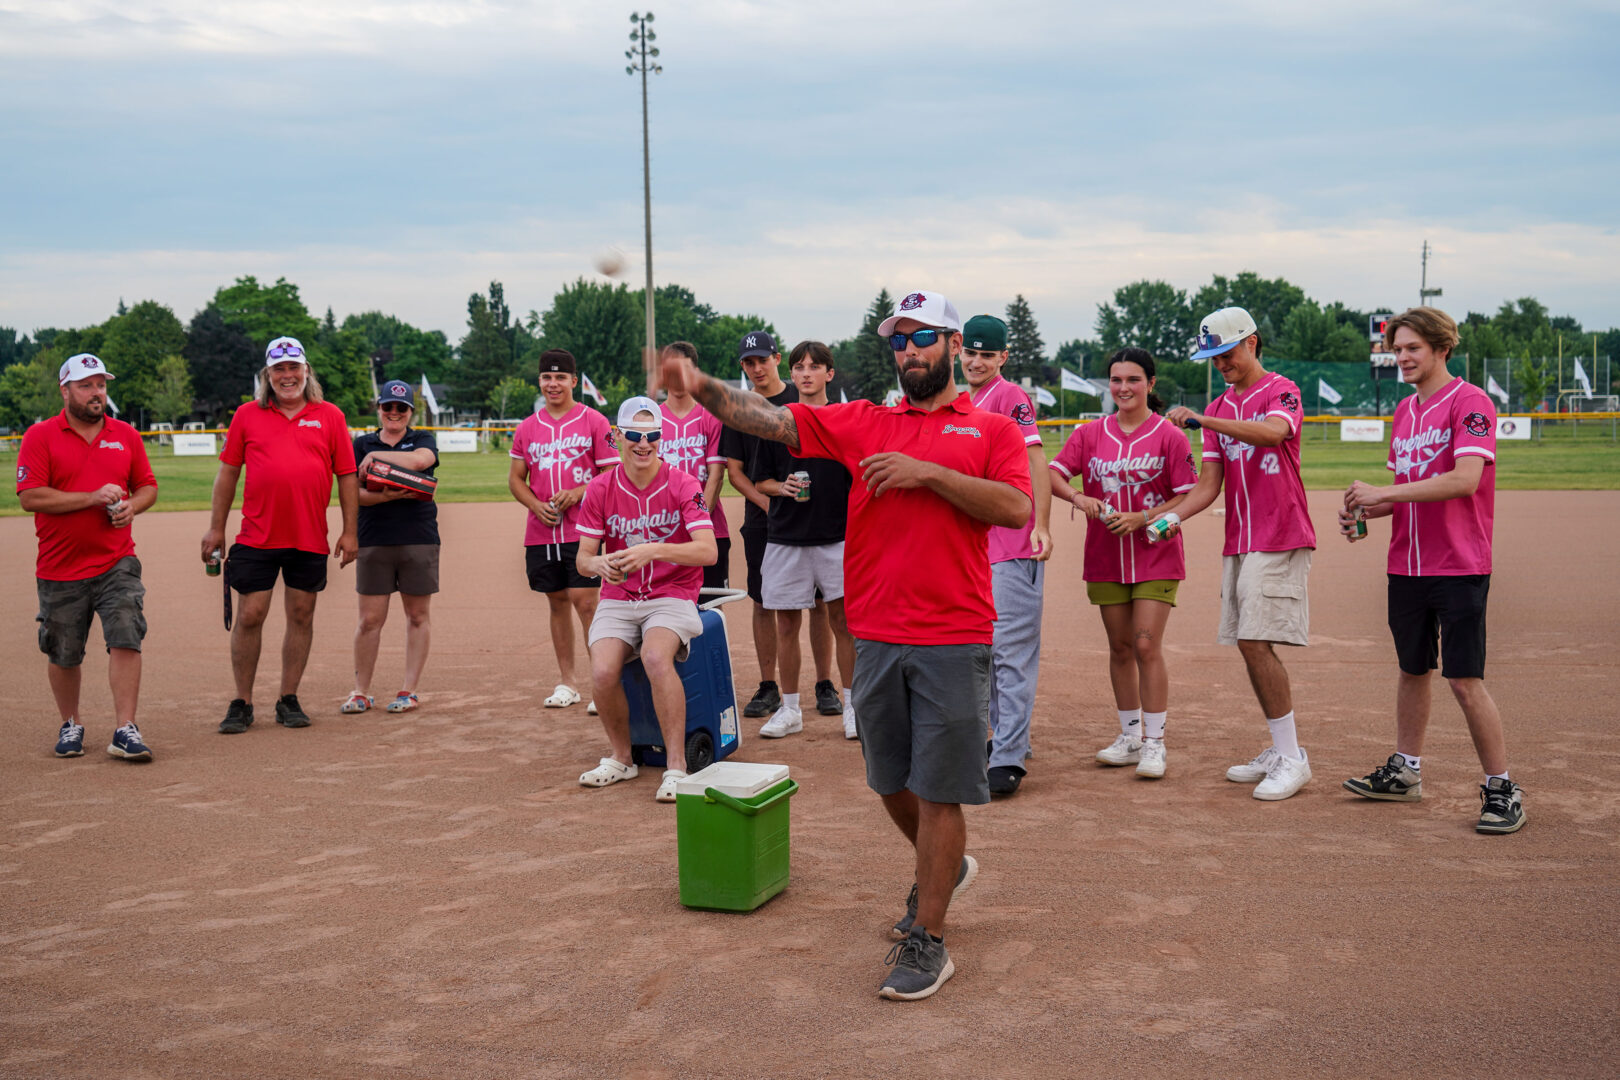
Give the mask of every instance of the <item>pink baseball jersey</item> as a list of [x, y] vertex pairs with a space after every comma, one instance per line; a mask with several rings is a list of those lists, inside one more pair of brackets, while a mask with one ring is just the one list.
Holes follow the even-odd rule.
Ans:
[[[528, 463], [528, 486], [539, 501], [548, 501], [559, 491], [588, 483], [601, 467], [616, 466], [619, 459], [608, 420], [599, 412], [580, 403], [560, 418], [552, 417], [544, 408], [522, 421], [514, 433], [510, 456]], [[564, 512], [560, 525], [548, 526], [531, 512], [525, 530], [525, 546], [564, 544], [578, 541], [579, 503]]]
[[1226, 536], [1223, 555], [1315, 548], [1316, 540], [1300, 472], [1301, 395], [1296, 384], [1276, 373], [1268, 373], [1245, 393], [1231, 386], [1206, 409], [1208, 417], [1258, 422], [1277, 415], [1289, 423], [1289, 435], [1280, 446], [1263, 448], [1203, 429], [1202, 459], [1223, 462]]
[[[603, 552], [609, 554], [640, 544], [652, 542], [678, 544], [690, 541], [692, 531], [714, 528], [696, 479], [662, 462], [645, 490], [637, 487], [621, 467], [590, 480], [577, 525], [580, 536], [603, 539]], [[704, 573], [702, 566], [686, 566], [655, 560], [630, 576], [626, 582], [614, 585], [603, 578], [602, 599], [637, 601], [668, 597], [697, 601]]]
[[[1007, 416], [1013, 420], [1026, 446], [1041, 446], [1041, 439], [1035, 421], [1035, 414], [1028, 397], [1021, 388], [998, 375], [985, 385], [971, 392], [971, 399], [974, 406], [989, 412]], [[1030, 539], [1035, 519], [1033, 507], [1030, 516], [1021, 529], [998, 526], [991, 526], [988, 539], [991, 564], [1009, 560], [1033, 558], [1035, 553]]]
[[1417, 482], [1452, 471], [1459, 457], [1475, 455], [1485, 458], [1485, 466], [1478, 486], [1472, 495], [1435, 502], [1394, 503], [1388, 573], [1407, 576], [1455, 576], [1491, 573], [1496, 423], [1495, 405], [1484, 390], [1456, 377], [1424, 403], [1414, 393], [1397, 404], [1387, 467], [1395, 473], [1395, 486]]
[[[1119, 511], [1150, 511], [1195, 486], [1197, 480], [1192, 453], [1185, 433], [1156, 414], [1128, 435], [1120, 428], [1117, 414], [1077, 428], [1049, 467], [1067, 480], [1082, 479], [1082, 494], [1105, 501]], [[1100, 519], [1088, 519], [1082, 573], [1085, 581], [1130, 583], [1185, 579], [1185, 565], [1181, 535], [1150, 545], [1142, 529], [1120, 537], [1111, 533]]]
[[[720, 448], [723, 426], [718, 418], [696, 402], [684, 418], [676, 417], [667, 401], [661, 404], [663, 422], [658, 455], [670, 466], [695, 478], [702, 491], [713, 469], [724, 473], [726, 458]], [[715, 535], [719, 538], [730, 536], [723, 509], [718, 498], [710, 509]]]

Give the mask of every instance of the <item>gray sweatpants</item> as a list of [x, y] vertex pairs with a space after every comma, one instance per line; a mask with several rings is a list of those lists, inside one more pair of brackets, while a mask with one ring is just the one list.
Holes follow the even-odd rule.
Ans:
[[992, 745], [989, 767], [1008, 766], [1023, 768], [1026, 758], [1031, 756], [1030, 725], [1036, 694], [1040, 648], [1045, 564], [1032, 559], [1014, 559], [991, 564], [993, 592], [997, 614], [992, 651], [992, 673], [989, 711]]

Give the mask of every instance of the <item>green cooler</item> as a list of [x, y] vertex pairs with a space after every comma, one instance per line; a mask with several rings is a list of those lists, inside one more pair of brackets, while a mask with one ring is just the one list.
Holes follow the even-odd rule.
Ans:
[[789, 799], [798, 789], [786, 766], [728, 761], [717, 762], [677, 782], [676, 808], [680, 899], [686, 907], [732, 911], [752, 911], [783, 890], [789, 881]]

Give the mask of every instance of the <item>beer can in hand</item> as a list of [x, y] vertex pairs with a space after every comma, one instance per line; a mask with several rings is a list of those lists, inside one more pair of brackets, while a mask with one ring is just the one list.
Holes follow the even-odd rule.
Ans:
[[810, 502], [811, 494], [809, 489], [810, 483], [810, 477], [807, 471], [801, 470], [790, 474], [790, 477], [798, 482], [800, 487], [793, 497], [796, 502]]
[[217, 576], [221, 573], [222, 563], [222, 550], [216, 547], [205, 564], [205, 569], [208, 576]]
[[1151, 522], [1145, 530], [1148, 543], [1155, 543], [1168, 538], [1172, 528], [1180, 523], [1179, 515], [1172, 511]]

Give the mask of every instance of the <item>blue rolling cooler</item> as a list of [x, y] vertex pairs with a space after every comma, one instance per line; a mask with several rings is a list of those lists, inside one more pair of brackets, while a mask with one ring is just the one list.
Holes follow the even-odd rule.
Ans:
[[[675, 666], [686, 691], [687, 772], [694, 773], [731, 755], [739, 745], [738, 717], [725, 620], [717, 607], [747, 595], [741, 590], [705, 590], [700, 615], [704, 632], [691, 640], [689, 657]], [[667, 759], [649, 682], [639, 658], [626, 664], [620, 679], [628, 701], [633, 762], [662, 768]]]

